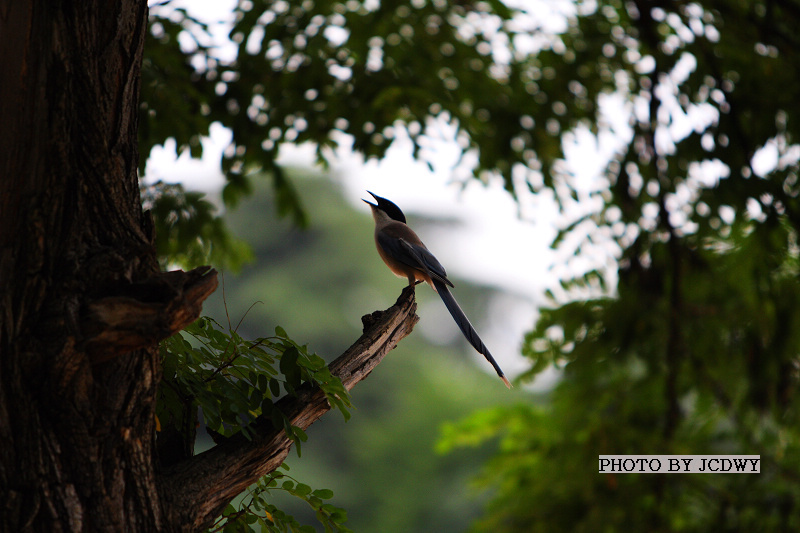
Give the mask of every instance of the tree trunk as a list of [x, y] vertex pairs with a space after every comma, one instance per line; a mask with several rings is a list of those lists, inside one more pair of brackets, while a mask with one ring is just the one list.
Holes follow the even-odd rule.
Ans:
[[[142, 49], [147, 26], [147, 9], [145, 0], [24, 0], [0, 3], [0, 328], [0, 532], [54, 532], [191, 531], [208, 525], [237, 492], [279, 465], [291, 443], [267, 423], [254, 440], [232, 439], [211, 452], [187, 460], [156, 475], [154, 400], [161, 375], [157, 343], [197, 318], [203, 301], [217, 286], [216, 272], [206, 267], [189, 272], [159, 272], [155, 256], [153, 226], [148, 214], [142, 212], [138, 189], [137, 112]], [[416, 320], [413, 288], [406, 291], [394, 307], [365, 324], [365, 333], [337, 363], [336, 373], [349, 388], [365, 376], [410, 331]], [[295, 424], [305, 428], [330, 408], [319, 393], [305, 388], [301, 397], [283, 401]]]
[[[157, 310], [182, 297], [182, 284], [160, 278], [154, 253], [152, 225], [142, 212], [138, 189], [137, 110], [142, 49], [147, 23], [146, 1], [60, 0], [4, 2], [0, 9], [0, 150], [0, 475], [0, 525], [3, 531], [158, 531], [162, 523], [153, 467], [154, 399], [160, 373], [156, 343], [163, 331], [144, 331], [140, 343], [124, 332], [134, 325], [120, 319], [130, 308], [114, 313], [113, 302]], [[118, 346], [111, 338], [115, 329], [126, 342]]]

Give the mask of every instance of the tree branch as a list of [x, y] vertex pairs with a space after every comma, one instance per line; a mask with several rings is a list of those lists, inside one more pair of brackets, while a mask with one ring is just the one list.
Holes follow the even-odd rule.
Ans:
[[[169, 523], [179, 524], [180, 530], [193, 531], [207, 527], [221, 512], [231, 500], [260, 478], [276, 469], [288, 455], [292, 442], [282, 429], [276, 429], [270, 420], [259, 417], [253, 425], [255, 433], [250, 441], [239, 433], [209, 450], [170, 468], [160, 475], [159, 487], [164, 511]], [[340, 379], [347, 390], [366, 377], [399, 342], [410, 333], [418, 320], [413, 287], [406, 287], [392, 308], [361, 317], [365, 327], [362, 336], [338, 358], [330, 364], [331, 373]], [[289, 419], [292, 425], [305, 429], [331, 409], [323, 393], [317, 388], [306, 384], [298, 389], [296, 396], [284, 396], [276, 405]]]
[[217, 272], [209, 267], [199, 267], [188, 272], [179, 271], [165, 272], [139, 283], [124, 287], [124, 293], [102, 298], [89, 303], [82, 324], [86, 351], [94, 364], [101, 362], [131, 351], [153, 345], [186, 327], [198, 317], [202, 309], [202, 302], [218, 287]]

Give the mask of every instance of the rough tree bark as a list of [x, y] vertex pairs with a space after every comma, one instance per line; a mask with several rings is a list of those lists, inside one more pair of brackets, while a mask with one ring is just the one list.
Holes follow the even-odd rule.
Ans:
[[[137, 113], [141, 58], [148, 18], [145, 0], [27, 0], [0, 4], [0, 327], [0, 532], [48, 531], [91, 532], [140, 531], [193, 531], [207, 524], [238, 491], [278, 465], [290, 447], [286, 438], [265, 425], [253, 441], [235, 439], [162, 473], [156, 472], [154, 406], [161, 371], [157, 343], [197, 318], [203, 301], [217, 286], [216, 272], [206, 267], [189, 272], [159, 272], [153, 246], [152, 222], [142, 211], [138, 188]], [[407, 290], [393, 308], [370, 323], [361, 339], [340, 359], [335, 370], [350, 389], [415, 325], [413, 290]], [[314, 390], [283, 404], [297, 426], [306, 427], [329, 408]]]

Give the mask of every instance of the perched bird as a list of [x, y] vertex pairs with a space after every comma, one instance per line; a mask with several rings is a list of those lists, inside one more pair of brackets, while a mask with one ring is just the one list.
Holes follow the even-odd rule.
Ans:
[[406, 218], [398, 206], [389, 200], [367, 191], [375, 199], [376, 203], [362, 200], [370, 206], [375, 223], [375, 241], [379, 255], [392, 272], [399, 277], [408, 279], [409, 285], [415, 285], [423, 281], [428, 283], [439, 295], [458, 326], [471, 345], [487, 359], [508, 388], [512, 386], [447, 287], [453, 287], [453, 283], [448, 280], [445, 269], [427, 248], [416, 234], [406, 223]]

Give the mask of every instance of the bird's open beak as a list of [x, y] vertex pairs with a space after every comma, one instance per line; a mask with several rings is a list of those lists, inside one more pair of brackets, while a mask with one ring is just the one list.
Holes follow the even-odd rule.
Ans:
[[[364, 199], [361, 200], [371, 206], [376, 207], [378, 206], [377, 203], [374, 204], [368, 200]], [[370, 192], [370, 191], [366, 191], [377, 201], [378, 197], [373, 193]]]

